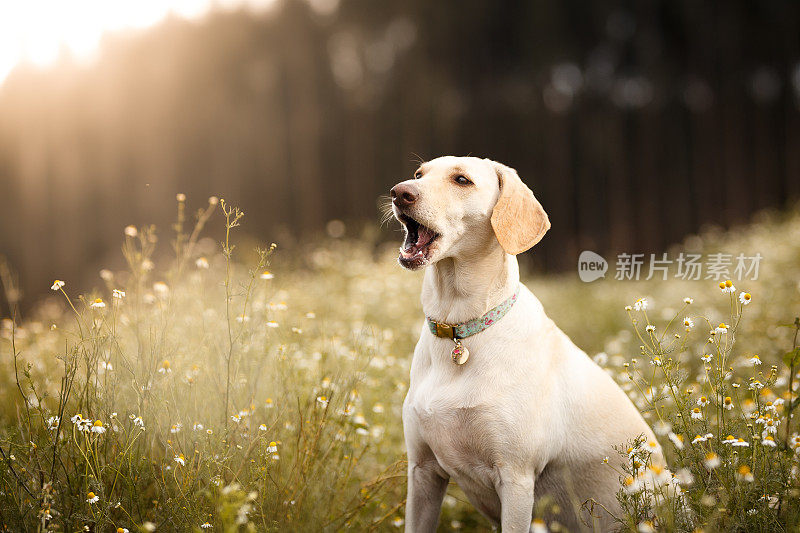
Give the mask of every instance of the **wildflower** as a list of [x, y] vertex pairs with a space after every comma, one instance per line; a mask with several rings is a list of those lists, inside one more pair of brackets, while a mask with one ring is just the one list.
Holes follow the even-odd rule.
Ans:
[[698, 434], [692, 441], [692, 444], [696, 444], [700, 442], [706, 442], [708, 437], [702, 436]]
[[161, 366], [158, 370], [158, 372], [162, 374], [166, 374], [171, 372], [171, 365], [169, 361], [170, 360], [164, 360]]
[[56, 291], [61, 290], [64, 285], [65, 287], [65, 282], [61, 280], [56, 279], [51, 287], [51, 290]]
[[245, 314], [241, 314], [236, 317], [237, 322], [242, 323], [249, 322], [250, 318], [250, 317]]
[[199, 257], [195, 262], [196, 267], [199, 269], [207, 269], [209, 268], [209, 264], [208, 260], [204, 257]]
[[761, 365], [761, 361], [758, 355], [754, 354], [753, 355], [753, 356], [746, 361], [747, 363], [752, 365], [753, 366]]
[[173, 425], [172, 425], [170, 429], [170, 431], [172, 434], [176, 434], [180, 432], [182, 428], [182, 424], [181, 423], [177, 423]]
[[116, 531], [116, 533], [129, 533], [129, 530], [127, 529], [128, 528], [118, 527]]
[[180, 465], [183, 466], [185, 466], [185, 458], [183, 454], [179, 454], [174, 457], [174, 461]]
[[265, 280], [269, 280], [274, 279], [274, 274], [267, 270], [266, 270], [261, 273], [260, 278], [261, 279]]
[[279, 324], [277, 322], [273, 321], [268, 321], [266, 324], [267, 326], [271, 328], [275, 328], [279, 327]]
[[765, 436], [764, 434], [762, 441], [761, 440], [762, 445], [770, 447], [776, 447], [776, 443], [773, 436], [768, 434], [766, 434]]
[[169, 286], [165, 283], [161, 281], [157, 281], [159, 282], [154, 283], [153, 288], [154, 292], [160, 296], [165, 297], [169, 292]]
[[709, 403], [707, 397], [705, 396], [701, 396], [697, 401], [697, 405], [701, 407], [704, 407]]
[[114, 289], [113, 288], [112, 293], [113, 298], [121, 300], [121, 299], [125, 298], [126, 294], [126, 292], [122, 290], [118, 289]]
[[329, 401], [326, 396], [317, 396], [316, 401], [321, 407], [326, 408], [328, 405]]
[[629, 306], [625, 306], [624, 310], [628, 312], [632, 311], [632, 306], [628, 305]]
[[704, 462], [705, 468], [712, 470], [718, 467], [721, 463], [721, 462], [717, 454], [712, 452], [710, 452], [705, 455]]
[[771, 418], [767, 418], [764, 422], [764, 429], [765, 433], [773, 434], [777, 434], [777, 426], [779, 425], [779, 421]]
[[684, 303], [688, 305], [693, 303], [693, 298], [689, 297], [685, 297], [683, 300]]
[[758, 380], [753, 380], [750, 384], [748, 388], [751, 390], [757, 390], [762, 389], [764, 385]]
[[729, 327], [728, 325], [724, 323], [720, 323], [714, 331], [715, 334], [722, 335], [727, 333]]
[[87, 495], [87, 502], [92, 504], [98, 502], [99, 498], [94, 492], [90, 491]]
[[82, 419], [82, 415], [79, 413], [70, 418], [70, 419], [73, 424], [79, 424]]
[[202, 423], [196, 422], [195, 422], [193, 426], [193, 431], [201, 431], [204, 429], [204, 425]]
[[242, 417], [240, 414], [234, 414], [236, 415], [232, 415], [231, 418], [234, 422], [238, 423], [241, 421]]
[[710, 362], [712, 360], [713, 356], [712, 354], [705, 354], [705, 353], [701, 356], [701, 360], [705, 362], [706, 363]]
[[101, 298], [96, 298], [90, 305], [91, 308], [100, 309], [104, 308], [107, 306]]
[[671, 432], [668, 435], [668, 437], [673, 444], [678, 450], [682, 450], [684, 446], [684, 439], [682, 435]]
[[691, 418], [694, 419], [702, 419], [703, 417], [701, 410], [697, 407], [696, 407], [692, 409], [691, 414]]
[[265, 401], [265, 407], [268, 408], [272, 408], [274, 407], [274, 403], [272, 399], [268, 397]]
[[[533, 520], [530, 529], [530, 533], [546, 533], [549, 531], [546, 524], [544, 520], [538, 518]], [[459, 525], [460, 528], [460, 522]], [[456, 529], [458, 528], [453, 528]]]
[[731, 396], [726, 396], [723, 401], [723, 405], [724, 409], [728, 410], [732, 410], [734, 406], [732, 400]]
[[645, 329], [647, 333], [654, 333], [656, 328], [655, 327], [654, 325], [650, 324], [648, 324]]
[[656, 434], [660, 436], [666, 436], [670, 431], [672, 426], [670, 423], [663, 420], [659, 420], [654, 424], [653, 428]]
[[101, 434], [105, 433], [106, 429], [103, 425], [102, 421], [98, 419], [93, 424], [90, 430], [94, 433]]
[[640, 523], [639, 523], [637, 528], [639, 533], [655, 533], [655, 529], [652, 522], [650, 521], [644, 521]]
[[140, 416], [136, 416], [133, 420], [134, 425], [142, 428], [143, 430], [144, 428], [144, 424], [143, 420]]
[[737, 439], [731, 435], [729, 435], [721, 442], [724, 444], [732, 444], [735, 442], [737, 442]]
[[754, 482], [754, 477], [751, 470], [749, 466], [745, 465], [741, 465], [737, 471], [737, 479], [747, 482]]
[[692, 319], [688, 317], [685, 317], [683, 321], [683, 325], [686, 331], [689, 331], [693, 329], [694, 325], [694, 323]]
[[58, 425], [59, 425], [60, 419], [58, 416], [52, 416], [48, 418], [47, 423], [47, 427], [50, 431], [51, 430], [57, 429]]
[[738, 438], [735, 443], [734, 441], [731, 446], [740, 447], [749, 447], [749, 442], [748, 442], [741, 438]]
[[688, 468], [682, 468], [677, 471], [675, 478], [679, 481], [679, 483], [683, 485], [691, 485], [694, 480], [693, 474], [691, 472]]
[[263, 424], [263, 423], [259, 425], [259, 430], [262, 431], [266, 431], [267, 429], [267, 428], [266, 424]]
[[124, 234], [129, 237], [134, 238], [138, 235], [138, 231], [136, 227], [132, 225], [131, 225], [124, 227]]
[[648, 302], [646, 298], [640, 298], [634, 303], [633, 308], [637, 311], [645, 311], [648, 305]]
[[312, 319], [316, 318], [316, 314], [313, 312], [307, 312], [305, 315], [306, 318], [308, 319]]
[[750, 303], [751, 299], [751, 293], [741, 292], [739, 296], [739, 299], [742, 304], [743, 305], [747, 305]]
[[214, 527], [208, 522], [206, 522], [202, 524], [201, 523], [200, 528], [204, 529], [208, 529]]
[[663, 364], [660, 358], [656, 356], [651, 360], [651, 364], [655, 365], [660, 367]]
[[735, 293], [736, 289], [731, 280], [727, 280], [719, 283], [719, 287], [723, 293]]
[[402, 527], [404, 523], [404, 519], [398, 516], [399, 517], [395, 517], [392, 521], [393, 526], [398, 528]]

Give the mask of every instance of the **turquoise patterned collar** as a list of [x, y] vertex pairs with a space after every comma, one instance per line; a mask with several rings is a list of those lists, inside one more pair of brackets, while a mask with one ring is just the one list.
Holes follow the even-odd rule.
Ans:
[[456, 341], [474, 335], [483, 331], [498, 321], [509, 311], [516, 301], [520, 291], [519, 286], [514, 294], [506, 300], [480, 317], [471, 320], [461, 324], [452, 325], [438, 322], [427, 316], [427, 323], [431, 333], [439, 337], [452, 339]]

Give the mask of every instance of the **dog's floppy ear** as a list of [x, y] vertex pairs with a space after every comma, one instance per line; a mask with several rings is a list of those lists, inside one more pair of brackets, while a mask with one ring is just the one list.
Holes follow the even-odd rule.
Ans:
[[501, 246], [506, 253], [513, 255], [519, 254], [529, 249], [539, 242], [550, 227], [549, 219], [542, 206], [535, 197], [533, 193], [522, 181], [515, 170], [505, 165], [492, 161], [490, 162], [495, 169], [499, 180], [500, 195], [492, 213], [491, 222], [494, 232]]

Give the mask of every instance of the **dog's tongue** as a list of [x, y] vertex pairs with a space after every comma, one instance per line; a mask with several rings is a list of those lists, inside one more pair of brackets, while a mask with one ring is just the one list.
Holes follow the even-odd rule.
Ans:
[[422, 225], [420, 225], [418, 229], [418, 236], [416, 246], [420, 247], [425, 246], [431, 242], [435, 235], [435, 233], [430, 229]]

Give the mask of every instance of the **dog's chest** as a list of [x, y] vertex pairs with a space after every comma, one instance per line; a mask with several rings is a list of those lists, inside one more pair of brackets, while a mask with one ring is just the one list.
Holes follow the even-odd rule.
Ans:
[[435, 382], [431, 379], [422, 381], [407, 398], [405, 414], [416, 427], [419, 436], [433, 452], [440, 466], [465, 490], [493, 490], [496, 482], [496, 465], [500, 457], [509, 454], [509, 447], [516, 447], [518, 443], [509, 442], [507, 427], [516, 424], [495, 407], [480, 401], [463, 388]]

